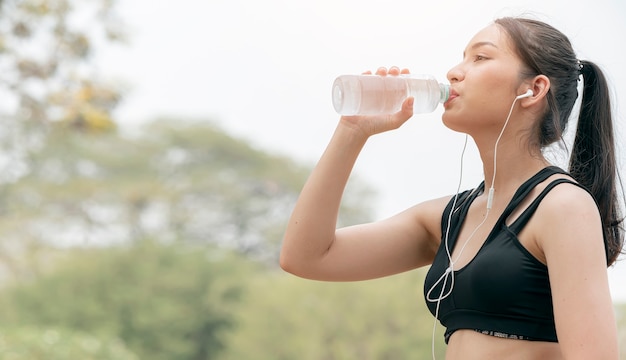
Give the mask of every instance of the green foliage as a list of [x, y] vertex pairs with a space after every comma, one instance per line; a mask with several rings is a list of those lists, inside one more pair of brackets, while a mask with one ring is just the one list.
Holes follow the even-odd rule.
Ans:
[[56, 329], [41, 329], [33, 327], [27, 328], [16, 328], [0, 329], [0, 352], [2, 360], [67, 360], [71, 359], [92, 360], [138, 360], [137, 356], [127, 349], [121, 341], [109, 338], [98, 338], [82, 333]]
[[[249, 301], [237, 312], [238, 326], [228, 337], [229, 346], [219, 359], [224, 360], [246, 359], [267, 360], [295, 359], [304, 360], [334, 359], [338, 360], [399, 359], [425, 359], [431, 357], [431, 341], [434, 322], [422, 299], [423, 272], [418, 271], [366, 282], [338, 283], [315, 282], [301, 279], [281, 273], [265, 273], [253, 278], [248, 291], [254, 301]], [[437, 356], [443, 359], [444, 343], [441, 329], [438, 325], [435, 340]]]
[[130, 247], [73, 249], [66, 257], [59, 267], [49, 274], [31, 283], [24, 283], [5, 290], [0, 310], [0, 323], [4, 326], [24, 326], [67, 329], [83, 334], [91, 334], [96, 337], [119, 338], [130, 349], [143, 359], [165, 360], [176, 359], [209, 359], [223, 347], [222, 335], [233, 325], [233, 315], [241, 295], [240, 281], [249, 268], [246, 264], [222, 251], [178, 245], [165, 246], [146, 241]]
[[[415, 281], [404, 278], [357, 284], [324, 284], [307, 282], [267, 270], [250, 277], [250, 264], [230, 255], [230, 249], [275, 267], [284, 225], [310, 169], [282, 156], [267, 154], [205, 122], [188, 122], [170, 118], [152, 123], [134, 136], [125, 136], [117, 131], [112, 114], [121, 98], [119, 85], [104, 80], [89, 61], [99, 42], [124, 39], [123, 28], [113, 9], [114, 0], [95, 0], [87, 3], [76, 0], [0, 0], [0, 52], [5, 62], [0, 80], [0, 90], [7, 100], [0, 109], [3, 131], [0, 135], [0, 148], [12, 162], [0, 179], [0, 279], [4, 285], [0, 299], [0, 349], [23, 352], [14, 360], [37, 359], [41, 351], [47, 359], [134, 359], [132, 352], [142, 359], [214, 359], [222, 349], [226, 359], [406, 358], [430, 352], [430, 317], [423, 321], [421, 312], [415, 313], [417, 298], [412, 291]], [[339, 225], [369, 220], [373, 191], [354, 176], [345, 194]], [[88, 19], [89, 28], [75, 27], [77, 16]], [[251, 292], [244, 298], [241, 292], [246, 287]], [[416, 332], [425, 327], [426, 337]]]
[[[262, 268], [223, 251], [179, 244], [165, 246], [146, 241], [127, 247], [74, 249], [65, 254], [57, 267], [47, 275], [33, 281], [5, 289], [0, 299], [0, 323], [9, 330], [18, 325], [27, 329], [64, 329], [63, 334], [75, 334], [77, 341], [68, 340], [63, 343], [69, 351], [81, 351], [78, 340], [95, 341], [104, 344], [117, 344], [106, 339], [118, 339], [140, 359], [218, 359], [222, 360], [239, 359], [271, 360], [289, 359], [310, 360], [329, 359], [421, 359], [430, 357], [433, 319], [426, 309], [421, 294], [424, 272], [417, 271], [377, 280], [351, 283], [325, 283], [299, 279], [274, 269]], [[41, 337], [51, 333], [41, 330], [31, 330], [31, 339], [20, 342], [28, 345], [29, 351], [36, 351], [41, 345]], [[443, 355], [442, 331], [438, 326], [435, 338], [438, 357]], [[89, 357], [66, 357], [70, 359]]]
[[[148, 359], [201, 359], [220, 350], [227, 330], [234, 324], [231, 307], [237, 304], [236, 289], [246, 284], [237, 261], [213, 262], [206, 259], [232, 250], [275, 267], [284, 224], [309, 170], [285, 157], [266, 153], [226, 134], [208, 122], [161, 121], [149, 124], [142, 132], [131, 136], [115, 132], [103, 134], [80, 133], [59, 127], [49, 132], [44, 145], [30, 159], [27, 173], [0, 189], [0, 280], [14, 284], [0, 301], [0, 324], [60, 328], [91, 336], [120, 338], [136, 354]], [[343, 213], [366, 221], [367, 197], [356, 196], [346, 202]], [[368, 188], [357, 183], [351, 185], [350, 193]]]
[[[285, 223], [309, 170], [285, 157], [266, 153], [228, 135], [208, 122], [163, 121], [148, 124], [136, 137], [114, 133], [96, 135], [78, 133], [59, 128], [49, 134], [44, 147], [31, 157], [28, 173], [0, 190], [0, 229], [0, 258], [11, 274], [18, 278], [27, 277], [39, 271], [36, 253], [41, 245], [108, 244], [130, 243], [146, 237], [165, 242], [183, 242], [193, 244], [215, 244], [233, 249], [243, 254], [275, 264]], [[356, 182], [350, 188], [342, 214], [353, 220], [367, 220], [368, 188]]]

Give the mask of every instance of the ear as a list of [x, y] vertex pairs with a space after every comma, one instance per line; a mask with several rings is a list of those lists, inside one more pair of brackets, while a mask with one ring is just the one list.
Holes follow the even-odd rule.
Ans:
[[522, 107], [529, 107], [543, 102], [550, 88], [550, 81], [548, 77], [544, 75], [537, 75], [529, 81], [525, 81], [522, 89], [528, 89], [532, 90], [533, 94], [532, 96], [522, 99], [521, 104]]

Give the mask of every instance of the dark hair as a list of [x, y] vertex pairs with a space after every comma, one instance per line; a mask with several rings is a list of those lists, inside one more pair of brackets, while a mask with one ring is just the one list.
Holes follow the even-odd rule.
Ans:
[[518, 55], [526, 67], [522, 72], [521, 77], [526, 78], [542, 74], [550, 78], [550, 88], [547, 95], [548, 108], [536, 131], [537, 145], [541, 148], [561, 140], [578, 94], [578, 77], [583, 76], [583, 91], [578, 123], [569, 163], [569, 172], [574, 179], [589, 190], [597, 202], [603, 225], [607, 264], [611, 265], [621, 253], [624, 239], [622, 226], [623, 218], [619, 207], [617, 187], [619, 178], [615, 153], [615, 143], [608, 84], [600, 68], [592, 62], [578, 60], [568, 38], [555, 28], [543, 22], [534, 19], [505, 17], [495, 21], [509, 36]]

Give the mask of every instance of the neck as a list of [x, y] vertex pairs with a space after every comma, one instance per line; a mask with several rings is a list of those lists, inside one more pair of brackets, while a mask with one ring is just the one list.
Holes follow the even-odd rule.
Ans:
[[501, 193], [505, 193], [516, 190], [520, 184], [527, 180], [533, 175], [550, 164], [538, 150], [536, 154], [531, 154], [528, 148], [524, 148], [519, 141], [503, 140], [498, 145], [497, 151], [494, 151], [495, 145], [492, 141], [491, 146], [479, 146], [480, 156], [482, 160], [486, 192], [491, 188], [497, 189]]

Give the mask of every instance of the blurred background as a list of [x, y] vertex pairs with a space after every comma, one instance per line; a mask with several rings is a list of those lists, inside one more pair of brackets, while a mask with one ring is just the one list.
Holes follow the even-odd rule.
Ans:
[[[443, 333], [426, 309], [422, 294], [424, 270], [360, 283], [322, 283], [295, 278], [278, 269], [277, 258], [284, 226], [306, 176], [329, 140], [338, 118], [331, 107], [330, 90], [335, 76], [395, 65], [446, 80], [446, 71], [460, 61], [469, 38], [498, 17], [524, 15], [549, 22], [569, 36], [580, 58], [594, 61], [604, 69], [614, 93], [620, 166], [624, 167], [624, 96], [626, 89], [625, 49], [617, 44], [626, 31], [626, 4], [618, 0], [578, 1], [454, 1], [354, 0], [297, 2], [282, 0], [143, 1], [139, 0], [0, 0], [0, 265], [0, 359], [305, 359], [429, 359], [432, 337], [438, 358], [444, 358]], [[414, 117], [399, 130], [371, 138], [357, 164], [342, 206], [340, 225], [385, 218], [423, 200], [456, 192], [461, 169], [459, 160], [464, 138], [441, 125], [440, 110]], [[609, 272], [622, 349], [626, 349], [626, 264], [621, 260]], [[475, 149], [470, 148], [464, 163], [462, 188], [475, 187], [483, 178]]]

